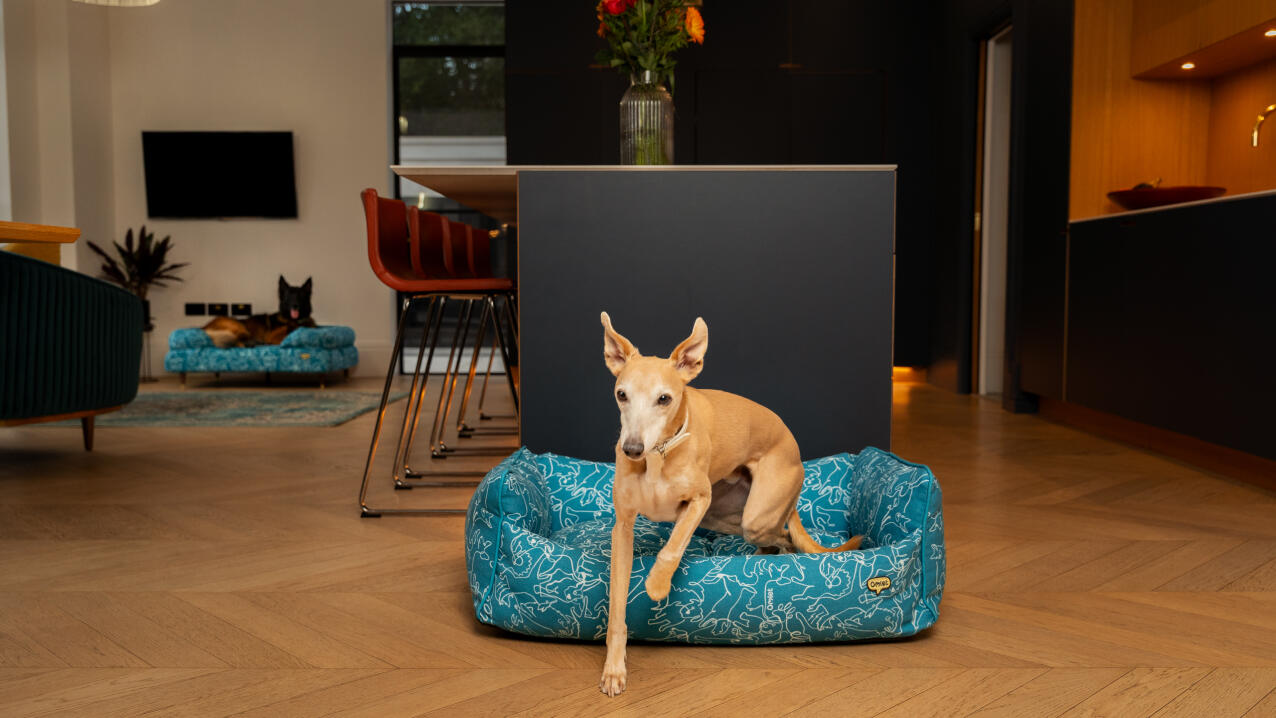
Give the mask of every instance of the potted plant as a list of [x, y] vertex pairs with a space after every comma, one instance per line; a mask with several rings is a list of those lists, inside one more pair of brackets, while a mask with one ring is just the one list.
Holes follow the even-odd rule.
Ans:
[[126, 232], [124, 244], [113, 242], [118, 259], [90, 240], [87, 246], [104, 260], [100, 268], [101, 277], [124, 288], [142, 300], [145, 316], [144, 330], [148, 346], [143, 355], [143, 380], [152, 380], [150, 369], [149, 342], [150, 333], [154, 329], [147, 294], [152, 286], [164, 287], [168, 281], [183, 281], [175, 272], [189, 263], [168, 263], [167, 256], [171, 246], [171, 236], [167, 236], [158, 242], [154, 242], [154, 233], [147, 231], [144, 224], [138, 231], [136, 244], [131, 227]]
[[86, 244], [104, 260], [100, 268], [102, 278], [117, 284], [137, 296], [143, 301], [147, 313], [145, 331], [153, 330], [147, 297], [150, 286], [167, 286], [166, 281], [183, 281], [173, 272], [189, 264], [185, 263], [167, 264], [167, 255], [171, 247], [171, 236], [167, 236], [158, 242], [154, 242], [154, 232], [147, 232], [145, 225], [138, 230], [138, 240], [135, 245], [132, 228], [127, 230], [124, 244], [112, 242], [119, 256], [118, 261], [91, 240]]
[[673, 86], [675, 64], [674, 53], [690, 43], [703, 44], [705, 30], [703, 19], [699, 11], [700, 0], [600, 0], [596, 7], [599, 24], [597, 33], [608, 45], [598, 53], [597, 61], [630, 76], [630, 86], [620, 101], [621, 164], [670, 164], [673, 160], [673, 105], [670, 90]]

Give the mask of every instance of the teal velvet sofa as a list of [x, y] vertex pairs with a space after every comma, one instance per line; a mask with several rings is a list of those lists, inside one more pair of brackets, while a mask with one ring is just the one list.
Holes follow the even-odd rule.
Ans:
[[180, 374], [184, 384], [188, 373], [265, 373], [268, 377], [273, 373], [319, 374], [321, 386], [326, 375], [336, 372], [346, 373], [359, 362], [354, 330], [344, 326], [321, 326], [312, 328], [299, 328], [287, 335], [281, 344], [247, 347], [217, 348], [210, 337], [200, 328], [177, 329], [170, 334], [168, 352], [165, 358], [165, 371]]
[[0, 426], [80, 418], [86, 451], [93, 448], [93, 417], [130, 403], [137, 394], [143, 331], [143, 305], [136, 296], [112, 284], [49, 263], [0, 250]]

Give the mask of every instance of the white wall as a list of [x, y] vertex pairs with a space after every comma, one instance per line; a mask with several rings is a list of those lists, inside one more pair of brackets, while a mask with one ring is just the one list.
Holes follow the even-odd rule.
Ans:
[[[313, 276], [316, 321], [354, 326], [361, 355], [360, 374], [379, 374], [387, 363], [394, 325], [393, 295], [368, 268], [364, 222], [357, 192], [367, 187], [390, 190], [388, 3], [384, 0], [167, 0], [146, 8], [102, 8], [61, 0], [3, 0], [13, 213], [16, 220], [81, 227], [84, 240], [63, 256], [64, 265], [96, 274], [98, 264], [83, 241], [108, 242], [145, 223], [160, 237], [173, 236], [172, 260], [192, 263], [181, 273], [187, 281], [154, 290], [150, 298], [156, 322], [152, 363], [161, 367], [169, 331], [205, 321], [182, 313], [185, 302], [251, 302], [256, 312], [275, 311], [277, 278], [282, 273], [295, 283]], [[147, 220], [140, 139], [142, 130], [288, 130], [294, 132], [299, 215], [297, 220]]]
[[[71, 226], [76, 224], [73, 187], [71, 66], [72, 55], [80, 52], [68, 42], [68, 16], [71, 3], [54, 0], [4, 0], [5, 26], [5, 60], [10, 147], [10, 169], [12, 216], [15, 221]], [[76, 248], [63, 246], [62, 266], [76, 268]], [[101, 13], [102, 9], [79, 5], [85, 11]]]
[[12, 221], [12, 209], [10, 183], [10, 174], [8, 112], [8, 106], [4, 50], [5, 44], [3, 14], [3, 3], [0, 3], [0, 221]]
[[111, 76], [109, 62], [105, 61], [110, 55], [108, 20], [116, 10], [72, 2], [68, 8], [66, 31], [69, 50], [69, 87], [71, 102], [70, 139], [74, 225], [81, 230], [81, 239], [73, 246], [76, 262], [73, 266], [84, 272], [96, 275], [100, 262], [87, 245], [89, 240], [108, 248], [115, 234]]
[[[386, 0], [169, 0], [147, 8], [110, 11], [110, 65], [116, 235], [144, 223], [160, 237], [172, 234], [175, 250], [172, 259], [192, 263], [182, 272], [187, 281], [156, 291], [151, 300], [157, 328], [153, 360], [159, 367], [169, 330], [203, 321], [183, 316], [184, 302], [251, 302], [255, 312], [277, 310], [277, 278], [282, 273], [295, 284], [313, 276], [315, 317], [321, 323], [350, 325], [356, 329], [361, 356], [360, 374], [384, 372], [393, 333], [393, 294], [374, 277], [367, 263], [365, 226], [357, 193], [367, 186], [389, 190], [387, 6]], [[299, 220], [147, 220], [141, 145], [142, 130], [291, 130], [295, 138]]]

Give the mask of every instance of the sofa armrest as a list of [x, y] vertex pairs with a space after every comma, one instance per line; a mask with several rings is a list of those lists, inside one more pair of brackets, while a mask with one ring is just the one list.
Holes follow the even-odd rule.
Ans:
[[295, 330], [286, 336], [281, 346], [290, 347], [326, 348], [331, 349], [352, 346], [355, 342], [355, 331], [349, 327], [343, 326], [323, 326], [313, 328], [303, 327]]
[[48, 263], [6, 252], [0, 252], [0, 419], [22, 419], [109, 408], [129, 403], [137, 394], [143, 324], [142, 303], [136, 296], [105, 282]]

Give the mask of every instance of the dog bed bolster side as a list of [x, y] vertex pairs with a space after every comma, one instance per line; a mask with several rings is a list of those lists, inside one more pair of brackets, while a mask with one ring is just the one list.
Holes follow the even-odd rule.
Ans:
[[466, 559], [468, 579], [474, 600], [476, 617], [484, 623], [493, 623], [492, 602], [495, 582], [506, 580], [500, 573], [499, 568], [510, 561], [511, 538], [516, 535], [548, 536], [550, 523], [548, 491], [545, 480], [534, 460], [534, 455], [522, 447], [490, 471], [476, 488], [466, 515]]
[[301, 327], [289, 333], [284, 339], [280, 346], [291, 347], [312, 347], [334, 349], [353, 345], [355, 341], [355, 333], [353, 329], [347, 326], [323, 326], [321, 327]]
[[942, 492], [932, 471], [925, 465], [909, 462], [891, 453], [869, 446], [857, 455], [850, 511], [852, 521], [858, 526], [864, 526], [876, 545], [894, 544], [907, 536], [914, 539], [920, 562], [917, 578], [919, 585], [914, 619], [908, 633], [914, 633], [932, 625], [938, 617], [938, 606], [942, 595], [946, 562], [945, 557], [942, 514]]
[[211, 338], [201, 328], [181, 328], [171, 331], [169, 338], [169, 349], [186, 349], [213, 348], [214, 344]]

